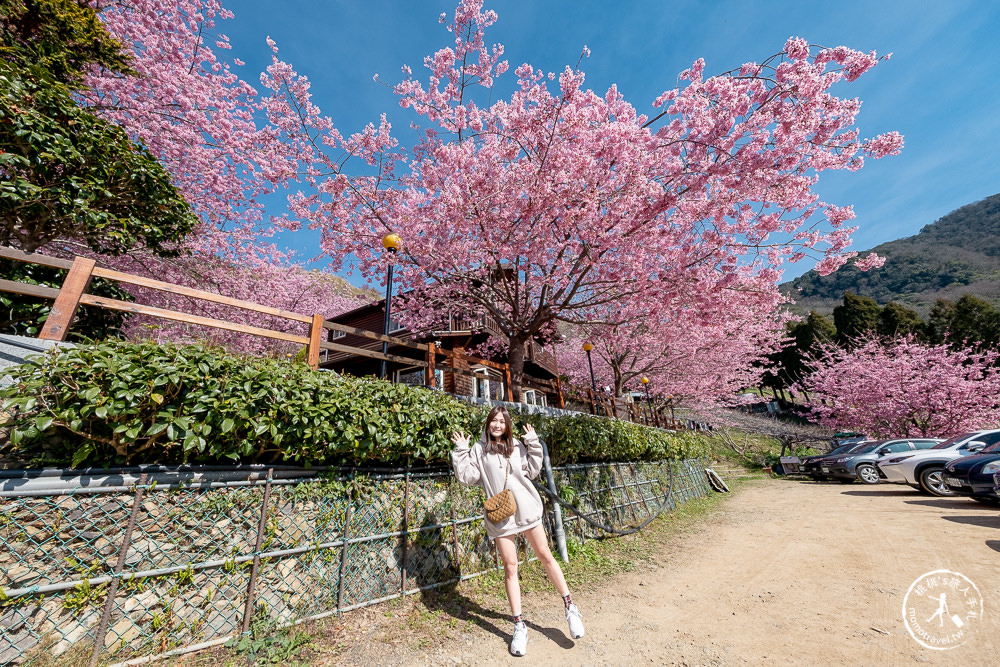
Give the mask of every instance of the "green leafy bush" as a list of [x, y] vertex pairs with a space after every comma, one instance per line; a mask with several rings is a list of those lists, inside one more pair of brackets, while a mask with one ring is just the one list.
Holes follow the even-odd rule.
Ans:
[[[13, 371], [17, 384], [0, 391], [15, 459], [33, 464], [79, 465], [209, 463], [231, 461], [331, 465], [397, 464], [447, 462], [454, 430], [481, 434], [487, 410], [461, 402], [439, 392], [366, 378], [314, 371], [304, 364], [282, 360], [235, 355], [207, 347], [111, 341], [54, 352], [34, 359]], [[628, 422], [595, 418], [583, 415], [552, 418], [514, 413], [515, 430], [519, 435], [529, 421], [548, 442], [553, 464], [606, 460], [650, 460], [703, 456], [708, 450], [704, 439], [692, 434], [675, 434]]]
[[631, 460], [655, 460], [693, 458], [708, 455], [708, 441], [694, 433], [665, 431], [622, 420], [597, 419], [587, 415], [560, 417], [548, 420], [546, 438], [549, 445], [553, 464], [557, 465], [581, 461]]
[[438, 393], [374, 380], [312, 371], [308, 366], [280, 360], [233, 355], [205, 347], [115, 342], [104, 342], [34, 359], [14, 372], [19, 384], [0, 392], [6, 412], [12, 413], [10, 443], [27, 459], [33, 451], [47, 445], [49, 462], [70, 462], [74, 464], [201, 463], [231, 460], [323, 464], [442, 459], [452, 446], [447, 437], [455, 429], [469, 430], [476, 421], [476, 409]]

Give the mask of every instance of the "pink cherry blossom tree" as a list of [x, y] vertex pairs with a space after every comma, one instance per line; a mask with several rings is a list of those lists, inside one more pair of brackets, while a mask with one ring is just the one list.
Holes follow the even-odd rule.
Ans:
[[851, 208], [821, 202], [811, 188], [826, 169], [860, 169], [865, 159], [897, 153], [902, 143], [896, 132], [863, 141], [853, 125], [861, 103], [832, 95], [834, 84], [852, 81], [879, 62], [877, 55], [840, 48], [811, 48], [804, 39], [790, 38], [779, 55], [709, 78], [701, 60], [680, 75], [683, 86], [666, 90], [653, 104], [652, 116], [637, 111], [613, 86], [603, 96], [584, 87], [584, 73], [577, 68], [547, 74], [526, 63], [516, 68], [516, 90], [501, 100], [497, 81], [508, 69], [502, 45], [486, 46], [485, 29], [498, 18], [478, 0], [462, 0], [447, 27], [453, 34], [452, 43], [424, 60], [428, 78], [421, 82], [405, 67], [406, 78], [395, 88], [401, 104], [426, 122], [421, 141], [408, 152], [401, 149], [385, 120], [342, 142], [343, 149], [378, 171], [350, 176], [340, 162], [327, 161], [328, 174], [316, 180], [316, 190], [292, 198], [293, 214], [322, 228], [322, 249], [335, 261], [356, 256], [363, 274], [374, 279], [384, 275], [387, 258], [357, 241], [393, 232], [402, 235], [404, 246], [396, 261], [396, 279], [411, 291], [401, 313], [413, 327], [432, 324], [446, 310], [494, 320], [506, 339], [514, 387], [517, 396], [527, 339], [553, 336], [556, 322], [587, 323], [606, 304], [637, 300], [651, 310], [682, 295], [712, 275], [712, 295], [737, 281], [755, 295], [774, 290], [782, 262], [814, 253], [823, 257], [818, 270], [829, 273], [849, 258]]
[[833, 428], [858, 430], [876, 437], [943, 436], [997, 425], [1000, 421], [1000, 370], [997, 366], [998, 352], [979, 353], [968, 349], [954, 349], [945, 345], [923, 345], [910, 336], [887, 341], [870, 337], [850, 351], [831, 344], [823, 347], [817, 356], [806, 363], [810, 371], [800, 385], [809, 392], [809, 407], [823, 425]]
[[[94, 3], [110, 33], [131, 47], [133, 75], [97, 70], [90, 73], [80, 102], [97, 115], [122, 127], [145, 146], [167, 168], [173, 182], [199, 217], [201, 225], [181, 243], [182, 258], [166, 261], [140, 249], [125, 257], [99, 257], [100, 262], [118, 269], [291, 311], [334, 315], [362, 303], [337, 277], [301, 269], [268, 241], [275, 228], [263, 215], [262, 197], [278, 191], [310, 171], [316, 147], [310, 132], [324, 131], [329, 142], [337, 136], [329, 120], [321, 117], [310, 101], [309, 82], [277, 57], [277, 47], [271, 41], [272, 65], [260, 76], [263, 93], [235, 73], [243, 62], [224, 59], [230, 42], [216, 24], [234, 17], [218, 0], [122, 0], [111, 3]], [[285, 353], [287, 347], [265, 339], [134, 317], [126, 330], [133, 335], [151, 335], [159, 339], [203, 339], [247, 352]], [[272, 329], [292, 326], [283, 320], [126, 285], [139, 302]], [[59, 254], [91, 254], [79, 247], [51, 250]]]
[[[648, 114], [639, 112], [613, 87], [602, 95], [586, 88], [580, 67], [547, 74], [526, 63], [516, 68], [514, 92], [506, 93], [499, 84], [508, 68], [502, 45], [486, 46], [485, 31], [498, 17], [478, 0], [461, 0], [451, 21], [440, 19], [452, 33], [451, 44], [425, 59], [427, 78], [419, 81], [408, 67], [395, 91], [423, 126], [422, 139], [410, 149], [400, 148], [385, 117], [356, 134], [344, 137], [311, 101], [308, 81], [280, 59], [274, 42], [272, 64], [260, 78], [263, 96], [217, 54], [228, 49], [226, 35], [215, 32], [215, 22], [233, 16], [216, 0], [122, 0], [100, 6], [102, 18], [116, 36], [134, 46], [139, 77], [113, 77], [94, 72], [85, 103], [140, 139], [163, 162], [204, 223], [187, 246], [198, 255], [269, 255], [260, 197], [298, 181], [303, 189], [290, 199], [290, 214], [277, 222], [292, 230], [305, 223], [322, 230], [321, 247], [336, 268], [356, 259], [365, 278], [382, 279], [388, 258], [372, 250], [387, 232], [400, 233], [405, 245], [395, 260], [397, 282], [410, 291], [400, 315], [412, 327], [431, 326], [447, 312], [492, 319], [503, 333], [517, 395], [528, 339], [554, 337], [557, 322], [619, 324], [625, 320], [595, 319], [609, 303], [653, 313], [698, 289], [710, 297], [737, 285], [751, 300], [774, 291], [782, 263], [819, 255], [821, 272], [830, 272], [849, 258], [851, 208], [820, 201], [812, 189], [824, 169], [861, 169], [865, 158], [896, 154], [903, 142], [895, 132], [864, 140], [853, 126], [861, 102], [834, 96], [832, 86], [857, 79], [881, 59], [843, 47], [817, 48], [795, 37], [769, 59], [707, 78], [702, 60], [680, 75], [681, 86], [663, 91]], [[706, 297], [697, 303], [707, 319], [719, 309]], [[869, 254], [866, 267], [880, 261]]]
[[[734, 391], [756, 384], [763, 371], [761, 364], [768, 354], [779, 346], [784, 333], [784, 322], [791, 316], [777, 309], [781, 296], [769, 291], [770, 303], [748, 298], [743, 290], [731, 288], [718, 295], [691, 294], [670, 309], [661, 307], [656, 318], [647, 313], [633, 313], [627, 325], [587, 324], [574, 327], [558, 349], [560, 371], [578, 385], [590, 386], [589, 366], [581, 344], [587, 340], [595, 346], [591, 353], [598, 386], [611, 386], [615, 396], [621, 396], [624, 390], [645, 391], [660, 401], [669, 400], [672, 405], [710, 405], [731, 396]], [[640, 381], [643, 376], [649, 380], [644, 388]]]
[[217, 31], [216, 22], [234, 17], [218, 0], [122, 0], [95, 3], [110, 33], [132, 48], [134, 76], [96, 70], [87, 78], [82, 103], [92, 111], [125, 129], [135, 139], [141, 141], [169, 171], [173, 182], [200, 217], [203, 226], [187, 240], [187, 248], [207, 255], [237, 249], [244, 254], [267, 253], [269, 248], [259, 244], [268, 236], [269, 221], [264, 220], [261, 197], [285, 186], [299, 177], [299, 170], [308, 168], [308, 154], [314, 147], [302, 148], [302, 121], [319, 114], [310, 102], [308, 81], [275, 57], [263, 81], [264, 95], [233, 71], [244, 63], [219, 56], [230, 48], [228, 37]]

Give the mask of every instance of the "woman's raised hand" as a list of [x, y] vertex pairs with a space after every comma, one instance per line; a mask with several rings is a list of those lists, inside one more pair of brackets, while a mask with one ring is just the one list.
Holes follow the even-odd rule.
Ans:
[[524, 426], [524, 436], [527, 437], [536, 435], [533, 425], [530, 423], [526, 423]]
[[460, 449], [464, 449], [469, 447], [470, 440], [469, 436], [462, 432], [456, 431], [451, 435], [451, 440], [456, 447]]

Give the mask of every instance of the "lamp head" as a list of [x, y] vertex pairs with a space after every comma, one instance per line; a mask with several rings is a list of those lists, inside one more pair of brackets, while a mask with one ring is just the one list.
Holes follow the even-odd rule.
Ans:
[[582, 348], [584, 351], [589, 352], [593, 349], [593, 345], [589, 342], [585, 342], [584, 344], [583, 342]]
[[641, 381], [642, 384], [645, 385], [649, 383], [649, 379], [647, 377], [643, 376], [640, 381]]
[[386, 234], [382, 239], [382, 244], [385, 249], [391, 252], [396, 252], [401, 245], [401, 237], [394, 233]]

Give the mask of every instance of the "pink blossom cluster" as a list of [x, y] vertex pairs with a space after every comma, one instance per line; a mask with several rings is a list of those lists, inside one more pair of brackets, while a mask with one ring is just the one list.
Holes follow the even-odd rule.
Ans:
[[779, 297], [770, 292], [771, 304], [748, 298], [744, 291], [735, 286], [711, 298], [697, 292], [677, 299], [672, 305], [654, 312], [634, 312], [623, 325], [590, 324], [573, 327], [557, 349], [560, 373], [580, 387], [590, 387], [590, 368], [582, 343], [590, 341], [595, 384], [600, 388], [609, 387], [616, 397], [627, 391], [648, 392], [652, 400], [691, 407], [706, 407], [724, 402], [738, 390], [758, 384], [768, 355], [779, 347], [785, 334], [785, 323], [791, 316], [777, 309]]
[[940, 436], [947, 437], [966, 431], [997, 426], [1000, 422], [1000, 355], [995, 351], [980, 353], [966, 349], [955, 349], [946, 345], [926, 345], [907, 337], [888, 341], [870, 338], [850, 351], [830, 344], [808, 363], [811, 371], [798, 388], [806, 392], [810, 408], [823, 424], [832, 428], [856, 430], [874, 437]]

